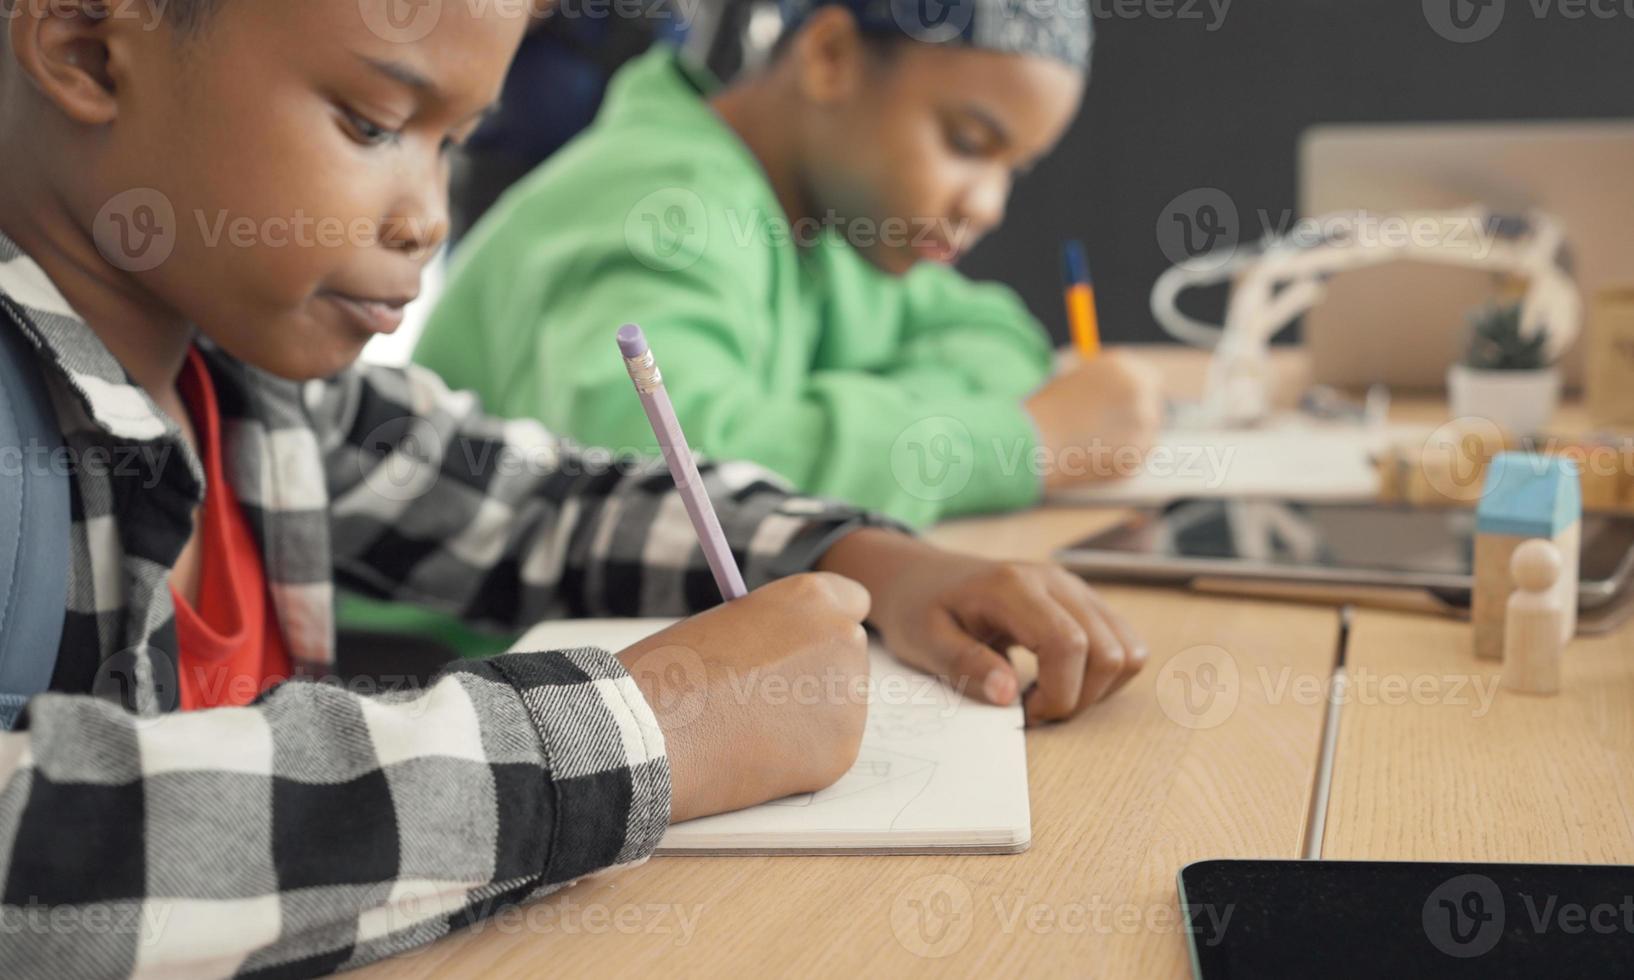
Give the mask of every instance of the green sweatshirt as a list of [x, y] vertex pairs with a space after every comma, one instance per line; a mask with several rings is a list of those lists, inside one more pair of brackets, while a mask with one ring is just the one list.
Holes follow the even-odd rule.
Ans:
[[649, 451], [656, 444], [613, 341], [620, 324], [641, 323], [657, 356], [681, 423], [696, 451], [713, 457], [752, 460], [779, 472], [804, 491], [837, 497], [918, 525], [957, 514], [1016, 509], [1037, 501], [1041, 483], [1028, 464], [1037, 439], [1021, 401], [1047, 377], [1051, 355], [1044, 331], [1010, 289], [971, 282], [947, 267], [924, 263], [902, 279], [882, 274], [839, 238], [787, 221], [757, 159], [703, 100], [710, 83], [682, 66], [672, 48], [659, 47], [622, 70], [594, 126], [506, 195], [465, 245], [415, 357], [457, 386], [479, 391], [491, 412], [540, 418], [549, 428], [591, 445]]
[[[788, 224], [758, 161], [703, 100], [709, 83], [681, 65], [672, 49], [663, 46], [627, 66], [614, 80], [602, 112], [590, 129], [508, 193], [462, 245], [449, 284], [414, 355], [456, 387], [476, 391], [492, 415], [540, 418], [550, 429], [589, 445], [651, 454], [657, 445], [614, 342], [619, 325], [641, 323], [660, 364], [679, 418], [695, 451], [717, 458], [753, 460], [782, 474], [804, 491], [843, 499], [918, 525], [949, 515], [1020, 508], [1037, 500], [1041, 483], [1029, 465], [1037, 436], [1020, 402], [1046, 378], [1051, 358], [1045, 334], [1013, 293], [926, 263], [899, 280], [877, 271], [843, 241]], [[422, 612], [351, 599], [340, 607], [344, 625], [433, 636], [471, 656], [500, 652], [507, 644]]]

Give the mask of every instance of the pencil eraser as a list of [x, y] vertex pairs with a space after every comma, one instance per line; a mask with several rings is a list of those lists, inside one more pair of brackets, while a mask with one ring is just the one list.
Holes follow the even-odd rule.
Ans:
[[635, 324], [627, 324], [618, 331], [617, 338], [619, 348], [623, 356], [628, 359], [642, 356], [649, 351], [649, 346], [641, 328]]

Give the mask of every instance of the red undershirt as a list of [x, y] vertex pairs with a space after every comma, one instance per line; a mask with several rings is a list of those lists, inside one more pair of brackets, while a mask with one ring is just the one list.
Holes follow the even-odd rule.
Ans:
[[179, 651], [181, 710], [248, 704], [270, 686], [291, 676], [291, 663], [270, 597], [260, 551], [248, 520], [224, 476], [221, 447], [221, 424], [214, 386], [200, 352], [191, 350], [177, 385], [197, 434], [199, 454], [206, 476], [206, 491], [199, 522], [200, 571], [196, 606], [173, 590]]

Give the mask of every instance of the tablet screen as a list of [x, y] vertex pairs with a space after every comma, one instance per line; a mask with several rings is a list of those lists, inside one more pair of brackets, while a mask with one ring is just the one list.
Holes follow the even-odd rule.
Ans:
[[[1476, 517], [1471, 509], [1433, 509], [1363, 504], [1305, 504], [1271, 500], [1185, 500], [1158, 511], [1144, 512], [1129, 522], [1068, 549], [1117, 554], [1143, 559], [1180, 559], [1227, 562], [1250, 561], [1292, 569], [1317, 567], [1391, 573], [1430, 574], [1466, 578], [1472, 575]], [[1590, 513], [1583, 518], [1580, 576], [1585, 583], [1614, 579], [1634, 548], [1634, 518]]]
[[1622, 866], [1232, 860], [1196, 862], [1180, 871], [1179, 889], [1195, 973], [1204, 980], [1257, 977], [1634, 977], [1634, 868]]

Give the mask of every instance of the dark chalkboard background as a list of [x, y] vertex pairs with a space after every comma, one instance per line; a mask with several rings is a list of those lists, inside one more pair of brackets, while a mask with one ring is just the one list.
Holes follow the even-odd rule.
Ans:
[[[1169, 263], [1158, 243], [1158, 224], [1170, 202], [1187, 190], [1210, 187], [1226, 191], [1237, 206], [1244, 241], [1260, 237], [1259, 212], [1278, 218], [1296, 208], [1296, 152], [1300, 132], [1315, 123], [1634, 117], [1634, 0], [1493, 0], [1484, 13], [1464, 0], [1234, 0], [1221, 20], [1200, 0], [1193, 18], [1159, 19], [1148, 11], [1185, 9], [1192, 0], [1057, 0], [1092, 3], [1098, 32], [1093, 77], [1085, 109], [1057, 151], [1015, 190], [1006, 224], [967, 259], [965, 272], [1012, 283], [1058, 337], [1066, 338], [1057, 259], [1060, 240], [1072, 234], [1085, 239], [1097, 283], [1103, 333], [1110, 342], [1166, 340], [1147, 310], [1150, 285]], [[1455, 2], [1473, 19], [1469, 43], [1455, 43], [1436, 31]]]

